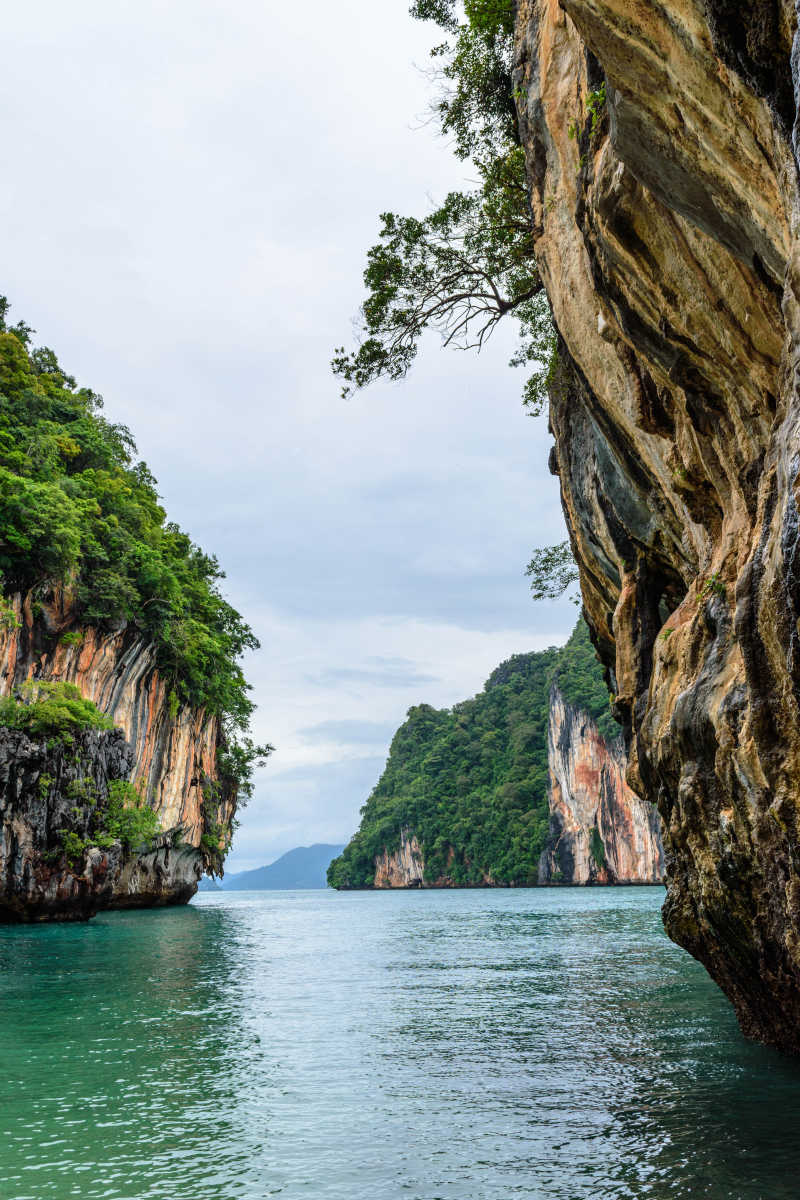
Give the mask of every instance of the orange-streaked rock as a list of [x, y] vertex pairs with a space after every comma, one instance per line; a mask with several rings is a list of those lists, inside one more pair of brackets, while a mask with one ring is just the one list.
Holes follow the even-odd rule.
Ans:
[[550, 834], [540, 862], [540, 883], [587, 884], [656, 884], [664, 881], [664, 856], [657, 810], [634, 793], [626, 782], [627, 761], [621, 738], [609, 743], [600, 733], [594, 720], [586, 713], [567, 704], [556, 685], [551, 693], [548, 739], [548, 759], [550, 775]]
[[[164, 845], [137, 865], [129, 864], [119, 877], [115, 899], [126, 906], [189, 898], [202, 872], [203, 856], [200, 845], [204, 829], [204, 782], [215, 779], [219, 724], [216, 718], [182, 704], [176, 706], [155, 663], [155, 647], [132, 625], [111, 632], [77, 625], [68, 594], [59, 588], [44, 602], [35, 602], [32, 597], [13, 596], [12, 603], [20, 625], [17, 629], [0, 628], [0, 694], [6, 695], [29, 678], [72, 682], [122, 729], [135, 754], [131, 778], [157, 813], [164, 834], [180, 829], [180, 846], [172, 849], [172, 839], [164, 839]], [[235, 808], [234, 798], [223, 796], [212, 812], [213, 819], [227, 831]], [[81, 640], [75, 645], [59, 640], [66, 633], [80, 632]]]
[[[800, 88], [800, 51], [795, 4], [787, 0], [732, 5], [726, 0], [676, 0], [671, 4], [607, 0], [518, 0], [515, 85], [529, 176], [537, 260], [560, 335], [549, 416], [556, 443], [552, 458], [579, 573], [587, 620], [609, 675], [629, 745], [629, 783], [659, 806], [664, 828], [668, 889], [664, 911], [666, 932], [702, 962], [731, 999], [745, 1034], [800, 1054], [800, 469], [800, 207], [796, 98]], [[594, 129], [588, 105], [591, 94], [599, 119]]]

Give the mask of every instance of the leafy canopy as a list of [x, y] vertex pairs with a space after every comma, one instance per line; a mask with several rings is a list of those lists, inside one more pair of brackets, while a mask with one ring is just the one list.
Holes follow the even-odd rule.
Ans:
[[[175, 699], [219, 716], [226, 742], [243, 750], [250, 767], [270, 750], [239, 740], [237, 731], [246, 730], [253, 708], [239, 660], [244, 651], [259, 647], [252, 630], [222, 596], [218, 583], [224, 576], [215, 557], [205, 554], [178, 526], [168, 521], [148, 467], [136, 458], [136, 446], [128, 429], [103, 417], [101, 396], [81, 386], [62, 369], [52, 349], [31, 347], [31, 329], [23, 322], [9, 324], [7, 299], [0, 297], [0, 568], [4, 590], [43, 594], [55, 584], [64, 584], [72, 590], [80, 623], [109, 627], [132, 623], [155, 644], [158, 666]], [[245, 786], [249, 778], [239, 755]]]
[[[565, 541], [561, 543], [536, 550], [526, 569], [526, 574], [531, 580], [531, 592], [534, 600], [557, 599], [570, 589], [575, 587], [579, 581], [578, 569], [569, 543]], [[579, 595], [574, 593], [570, 597], [575, 604], [579, 603]]]
[[396, 380], [404, 378], [416, 356], [422, 335], [429, 329], [439, 333], [445, 345], [479, 350], [505, 315], [513, 314], [520, 324], [521, 344], [511, 365], [535, 364], [523, 399], [534, 414], [544, 407], [548, 367], [556, 347], [546, 299], [535, 262], [530, 207], [511, 80], [513, 13], [512, 0], [466, 0], [463, 9], [453, 0], [416, 0], [411, 15], [438, 24], [450, 37], [432, 51], [441, 88], [433, 107], [443, 134], [451, 138], [457, 156], [473, 163], [479, 185], [471, 191], [450, 193], [426, 218], [408, 218], [389, 212], [382, 214], [378, 243], [368, 252], [364, 279], [367, 295], [361, 310], [356, 349], [337, 348], [332, 361], [333, 372], [342, 379], [344, 397], [382, 377]]
[[607, 689], [584, 622], [580, 620], [565, 648], [514, 656], [494, 671], [479, 695], [449, 710], [438, 710], [424, 704], [413, 707], [392, 742], [385, 771], [363, 808], [361, 826], [341, 856], [329, 866], [328, 881], [334, 887], [366, 887], [373, 883], [376, 856], [398, 848], [402, 828], [416, 834], [423, 848], [427, 880], [432, 881], [443, 874], [458, 884], [480, 883], [488, 874], [498, 883], [529, 885], [537, 883], [539, 859], [549, 825], [547, 738], [550, 688], [555, 678], [568, 702], [589, 712], [607, 738], [620, 732], [610, 713]]
[[91, 701], [84, 699], [76, 685], [64, 682], [35, 681], [27, 683], [23, 686], [21, 698], [7, 696], [0, 698], [0, 727], [23, 730], [33, 737], [71, 738], [73, 734], [87, 729], [108, 730], [113, 728], [113, 721], [100, 711]]

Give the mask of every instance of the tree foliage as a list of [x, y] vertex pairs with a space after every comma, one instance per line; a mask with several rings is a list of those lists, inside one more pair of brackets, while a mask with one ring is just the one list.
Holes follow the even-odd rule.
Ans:
[[423, 333], [436, 330], [446, 346], [479, 350], [504, 317], [511, 314], [519, 321], [522, 341], [511, 365], [534, 365], [523, 399], [533, 413], [543, 409], [548, 368], [556, 347], [548, 306], [535, 262], [530, 205], [511, 82], [513, 11], [511, 0], [467, 0], [462, 10], [455, 0], [416, 0], [411, 16], [434, 22], [448, 34], [448, 40], [433, 50], [440, 90], [433, 107], [443, 134], [450, 138], [459, 158], [471, 160], [479, 184], [474, 190], [450, 193], [428, 216], [416, 219], [383, 212], [378, 242], [368, 253], [364, 280], [367, 297], [361, 309], [356, 349], [337, 348], [332, 361], [333, 372], [342, 379], [344, 397], [382, 377], [395, 380], [404, 378], [416, 356]]
[[[569, 542], [563, 542], [536, 550], [526, 568], [525, 574], [531, 579], [531, 592], [534, 600], [557, 599], [570, 589], [576, 587], [579, 581], [578, 569]], [[579, 603], [578, 592], [570, 596], [574, 603]]]
[[433, 108], [443, 134], [451, 139], [457, 155], [464, 160], [485, 161], [503, 153], [507, 146], [520, 144], [512, 80], [514, 16], [512, 0], [467, 0], [463, 7], [453, 0], [417, 0], [410, 9], [412, 17], [437, 24], [448, 36], [448, 40], [432, 49], [435, 65], [434, 79], [438, 89]]
[[71, 739], [73, 734], [87, 729], [108, 730], [113, 728], [113, 721], [98, 709], [94, 703], [83, 698], [76, 685], [61, 681], [35, 681], [24, 684], [21, 697], [7, 696], [0, 698], [0, 727], [23, 730], [33, 737], [53, 737], [63, 740]]
[[[224, 576], [215, 557], [205, 554], [178, 526], [168, 521], [147, 466], [136, 459], [136, 447], [128, 428], [104, 418], [101, 397], [65, 373], [51, 349], [31, 347], [31, 328], [24, 323], [8, 324], [8, 302], [0, 296], [0, 567], [4, 590], [43, 594], [58, 583], [71, 589], [81, 623], [116, 628], [130, 622], [155, 643], [158, 666], [176, 699], [219, 716], [227, 745], [239, 748], [253, 709], [240, 662], [242, 653], [259, 645], [251, 629], [223, 597], [219, 585]], [[270, 749], [250, 746], [250, 762]]]
[[531, 885], [537, 882], [539, 860], [549, 822], [547, 742], [550, 686], [556, 677], [565, 698], [597, 719], [604, 734], [613, 737], [619, 729], [609, 712], [608, 693], [583, 620], [579, 622], [565, 648], [512, 656], [492, 673], [481, 694], [447, 711], [424, 704], [413, 707], [392, 741], [386, 768], [363, 809], [360, 828], [339, 858], [329, 867], [328, 880], [333, 887], [368, 887], [373, 881], [376, 855], [397, 849], [403, 827], [416, 834], [423, 848], [428, 881], [444, 874], [459, 884], [480, 883], [488, 873], [498, 883]]

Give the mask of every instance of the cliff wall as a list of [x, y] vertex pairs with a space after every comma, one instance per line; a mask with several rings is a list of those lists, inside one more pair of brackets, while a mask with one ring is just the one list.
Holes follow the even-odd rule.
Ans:
[[[432, 888], [437, 889], [461, 887], [485, 887], [510, 886], [492, 879], [491, 874], [487, 874], [477, 881], [466, 883], [457, 882], [446, 870], [432, 880], [425, 881], [425, 861], [424, 852], [415, 833], [404, 827], [400, 835], [400, 844], [397, 850], [390, 852], [386, 849], [375, 858], [375, 871], [373, 887], [377, 889], [408, 888]], [[454, 856], [451, 848], [448, 858], [451, 866]]]
[[625, 782], [627, 761], [621, 740], [607, 743], [588, 714], [568, 705], [555, 685], [551, 694], [548, 752], [550, 775], [550, 834], [540, 862], [539, 883], [590, 884], [657, 884], [664, 880], [664, 857], [658, 813], [648, 802], [640, 799]]
[[800, 574], [798, 567], [800, 432], [797, 374], [800, 341], [795, 110], [796, 16], [789, 0], [734, 6], [722, 0], [642, 4], [614, 0], [519, 0], [517, 33], [516, 92], [529, 173], [537, 256], [558, 330], [558, 363], [551, 392], [552, 459], [580, 572], [586, 616], [605, 664], [630, 746], [629, 783], [659, 806], [666, 833], [668, 894], [664, 914], [667, 932], [701, 961], [732, 1000], [746, 1034], [800, 1052]]
[[424, 856], [416, 836], [404, 828], [401, 832], [400, 844], [397, 850], [391, 853], [385, 849], [375, 860], [374, 887], [379, 889], [394, 888], [409, 888], [425, 886], [424, 879]]
[[[76, 626], [68, 596], [58, 590], [43, 602], [17, 595], [11, 601], [20, 626], [0, 628], [0, 694], [7, 695], [28, 678], [69, 681], [114, 720], [133, 750], [132, 778], [157, 814], [163, 834], [151, 851], [124, 863], [115, 875], [111, 907], [124, 907], [189, 900], [195, 889], [210, 854], [200, 842], [205, 832], [223, 841], [228, 832], [235, 805], [233, 797], [223, 795], [211, 804], [203, 794], [204, 781], [216, 778], [216, 752], [219, 734], [217, 719], [175, 703], [154, 662], [154, 648], [130, 625], [113, 632]], [[180, 847], [174, 846], [176, 830], [180, 831]]]
[[64, 837], [65, 833], [82, 842], [87, 835], [97, 806], [107, 803], [109, 783], [128, 778], [134, 761], [131, 750], [120, 731], [87, 731], [77, 735], [72, 744], [45, 738], [30, 738], [20, 730], [0, 729], [0, 920], [84, 920], [111, 903], [123, 856], [121, 844], [65, 856]]

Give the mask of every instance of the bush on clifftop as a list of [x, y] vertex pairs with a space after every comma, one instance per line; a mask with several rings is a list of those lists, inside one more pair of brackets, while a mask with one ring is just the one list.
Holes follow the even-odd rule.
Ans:
[[0, 698], [0, 727], [19, 729], [34, 737], [40, 736], [62, 738], [70, 738], [74, 733], [88, 729], [108, 730], [114, 727], [112, 720], [100, 711], [91, 701], [84, 699], [76, 686], [65, 682], [50, 682], [39, 681], [26, 683], [22, 690], [22, 699], [10, 696]]

